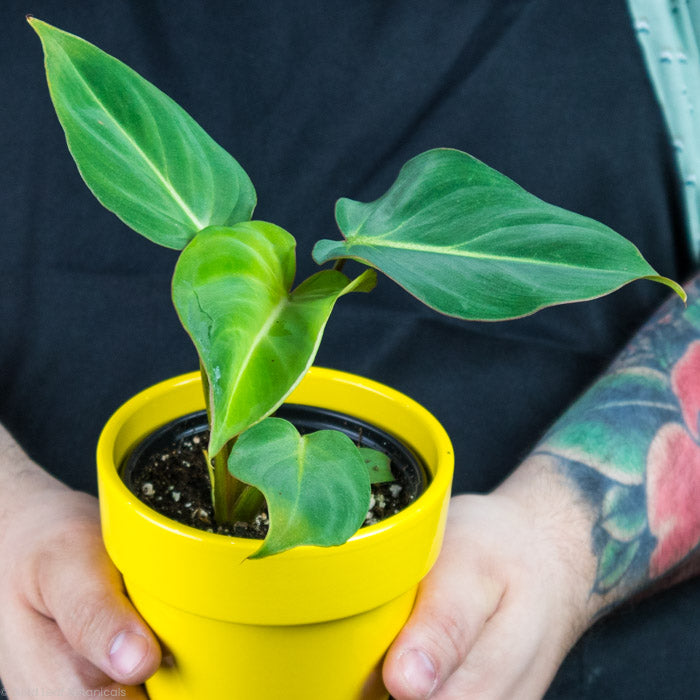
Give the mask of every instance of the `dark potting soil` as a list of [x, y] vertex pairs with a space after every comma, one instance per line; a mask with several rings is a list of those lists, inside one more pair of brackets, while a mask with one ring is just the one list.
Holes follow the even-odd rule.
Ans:
[[[230, 524], [218, 524], [215, 519], [212, 506], [208, 472], [204, 454], [208, 441], [208, 430], [198, 434], [181, 437], [138, 461], [130, 473], [129, 487], [139, 499], [159, 513], [183, 524], [207, 531], [231, 536], [263, 539], [268, 532], [268, 519], [266, 511], [258, 516], [253, 523], [241, 522]], [[397, 481], [372, 485], [371, 505], [363, 525], [371, 525], [399, 512], [416, 499], [420, 492], [416, 485], [416, 476], [404, 468], [399, 468], [392, 460], [392, 473]]]

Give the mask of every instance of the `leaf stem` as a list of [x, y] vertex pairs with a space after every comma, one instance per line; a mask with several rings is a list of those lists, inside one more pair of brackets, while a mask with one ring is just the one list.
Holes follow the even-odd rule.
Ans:
[[262, 510], [265, 503], [265, 499], [261, 491], [251, 485], [247, 485], [238, 498], [232, 513], [232, 521], [237, 522], [241, 521], [251, 523]]
[[226, 444], [218, 454], [212, 459], [214, 479], [213, 501], [215, 518], [218, 524], [232, 524], [238, 522], [244, 522], [251, 523], [261, 510], [265, 502], [264, 496], [258, 489], [235, 478], [228, 469], [228, 462], [231, 451], [236, 441], [236, 437]]
[[235, 504], [247, 486], [231, 476], [228, 470], [228, 460], [234, 441], [228, 443], [212, 458], [212, 462], [214, 478], [212, 498], [215, 519], [220, 524], [231, 523]]
[[346, 258], [339, 258], [339, 259], [335, 261], [333, 268], [335, 270], [339, 272], [342, 272], [342, 270], [347, 260]]
[[[211, 490], [211, 496], [215, 520], [220, 524], [251, 520], [257, 514], [264, 499], [260, 492], [232, 476], [228, 469], [228, 459], [236, 440], [235, 436], [214, 456], [209, 455], [210, 465], [209, 469]], [[211, 410], [210, 387], [206, 371], [200, 357], [200, 372], [208, 420], [211, 426]], [[249, 493], [251, 489], [259, 494], [259, 498], [254, 498], [255, 494]]]

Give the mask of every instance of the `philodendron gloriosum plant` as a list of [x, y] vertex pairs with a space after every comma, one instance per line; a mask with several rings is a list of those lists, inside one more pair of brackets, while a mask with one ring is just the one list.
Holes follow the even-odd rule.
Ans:
[[[51, 98], [82, 177], [100, 202], [137, 232], [163, 246], [182, 250], [172, 279], [173, 304], [199, 355], [211, 431], [208, 449], [215, 516], [220, 523], [251, 518], [267, 502], [271, 529], [256, 556], [270, 555], [301, 544], [334, 545], [343, 543], [360, 528], [369, 507], [371, 481], [392, 479], [386, 458], [371, 450], [359, 449], [339, 431], [321, 431], [302, 437], [290, 423], [270, 416], [291, 392], [313, 362], [325, 326], [336, 301], [346, 293], [371, 291], [378, 269], [436, 311], [467, 320], [503, 320], [527, 315], [549, 305], [596, 298], [640, 277], [663, 282], [685, 297], [677, 283], [657, 275], [631, 243], [601, 223], [543, 202], [475, 158], [454, 149], [434, 149], [409, 160], [384, 196], [368, 204], [341, 198], [336, 205], [336, 219], [344, 240], [319, 240], [312, 253], [317, 264], [335, 261], [334, 269], [323, 269], [295, 287], [295, 238], [273, 223], [251, 220], [257, 197], [248, 175], [182, 108], [127, 66], [81, 39], [30, 17], [43, 45]], [[355, 259], [369, 267], [352, 280], [340, 271], [344, 259]]]

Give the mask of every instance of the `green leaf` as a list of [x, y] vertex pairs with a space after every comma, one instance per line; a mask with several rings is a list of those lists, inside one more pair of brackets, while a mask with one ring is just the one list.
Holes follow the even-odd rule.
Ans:
[[227, 441], [274, 411], [296, 385], [313, 361], [329, 315], [338, 297], [352, 291], [367, 291], [374, 286], [375, 273], [369, 269], [352, 282], [339, 271], [327, 270], [316, 273], [291, 292], [295, 269], [295, 241], [289, 233], [270, 223], [255, 221], [241, 223], [233, 227], [210, 227], [197, 234], [180, 256], [173, 278], [173, 300], [181, 321], [195, 343], [208, 378], [211, 431], [209, 450], [215, 456]]
[[255, 190], [246, 173], [232, 157], [212, 140], [200, 126], [177, 104], [130, 68], [86, 41], [35, 19], [29, 19], [40, 38], [44, 49], [47, 75], [51, 97], [67, 139], [69, 149], [85, 182], [102, 204], [135, 230], [156, 243], [175, 249], [182, 249], [195, 233], [209, 225], [230, 225], [250, 219], [256, 202]]
[[391, 459], [384, 453], [373, 448], [361, 447], [359, 449], [368, 472], [371, 484], [380, 483], [388, 483], [396, 480], [391, 471]]
[[640, 547], [640, 543], [638, 539], [628, 543], [620, 542], [611, 538], [604, 546], [599, 559], [596, 580], [596, 591], [600, 593], [606, 593], [619, 583], [630, 567]]
[[370, 483], [360, 451], [347, 436], [338, 431], [324, 430], [301, 436], [290, 422], [278, 418], [268, 418], [249, 429], [238, 438], [229, 460], [229, 470], [234, 477], [258, 488], [264, 495], [268, 505], [270, 525], [268, 534], [262, 546], [250, 558], [258, 558], [281, 552], [299, 545], [333, 546], [344, 543], [360, 528], [368, 511], [370, 499]]
[[601, 223], [543, 202], [503, 175], [461, 151], [437, 148], [409, 160], [388, 192], [371, 204], [342, 199], [337, 203], [336, 218], [345, 241], [319, 241], [314, 248], [314, 259], [320, 264], [336, 258], [352, 257], [379, 269], [427, 305], [447, 315], [474, 320], [501, 320], [527, 315], [546, 306], [598, 297], [640, 277], [666, 283], [685, 299], [684, 291], [673, 281], [658, 276], [632, 244]]

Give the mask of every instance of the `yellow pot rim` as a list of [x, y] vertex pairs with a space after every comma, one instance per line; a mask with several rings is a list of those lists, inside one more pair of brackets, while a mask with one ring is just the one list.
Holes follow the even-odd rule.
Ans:
[[[322, 407], [360, 418], [398, 437], [422, 459], [432, 476], [427, 489], [416, 501], [396, 515], [362, 529], [344, 545], [333, 547], [302, 546], [261, 560], [246, 559], [259, 547], [259, 541], [208, 533], [173, 521], [153, 511], [129, 491], [117, 472], [123, 458], [139, 440], [176, 417], [204, 407], [199, 371], [175, 377], [143, 390], [118, 409], [106, 424], [97, 446], [98, 479], [105, 544], [117, 567], [136, 585], [155, 594], [161, 586], [157, 575], [172, 568], [168, 552], [175, 551], [195, 568], [211, 574], [208, 585], [194, 578], [160, 594], [173, 605], [187, 605], [180, 599], [198, 596], [197, 590], [212, 592], [210, 598], [194, 604], [199, 614], [246, 621], [254, 619], [270, 624], [282, 614], [282, 625], [330, 619], [367, 610], [409, 590], [428, 572], [439, 552], [454, 463], [451, 443], [443, 427], [424, 407], [403, 394], [378, 382], [335, 370], [312, 367], [286, 401]], [[363, 569], [369, 567], [377, 571], [377, 585], [359, 593], [354, 589], [368, 587]], [[139, 550], [148, 545], [155, 554], [150, 558]], [[147, 426], [151, 411], [160, 417]], [[184, 404], [169, 397], [187, 395]], [[326, 592], [330, 585], [337, 595]], [[179, 410], [185, 404], [191, 410]]]
[[[354, 543], [377, 536], [401, 522], [410, 523], [417, 518], [423, 509], [438, 506], [445, 489], [451, 485], [452, 469], [441, 463], [428, 466], [431, 480], [428, 488], [416, 501], [399, 513], [371, 526], [364, 527], [343, 546], [355, 546]], [[98, 460], [112, 459], [109, 452], [122, 425], [135, 411], [151, 403], [154, 398], [167, 396], [175, 386], [200, 382], [199, 371], [190, 373], [162, 381], [140, 392], [130, 399], [115, 412], [101, 434], [98, 446]], [[443, 459], [449, 462], [452, 458], [452, 446], [446, 431], [433, 415], [414, 400], [392, 388], [378, 382], [340, 371], [321, 367], [312, 367], [309, 371], [310, 375], [339, 382], [361, 380], [368, 389], [400, 403], [422, 417], [434, 436], [436, 443], [443, 444]], [[174, 521], [158, 513], [136, 498], [132, 506], [142, 517], [165, 529], [223, 546], [224, 539], [234, 542], [243, 549], [252, 552], [259, 547], [259, 541], [210, 533]], [[284, 553], [287, 558], [298, 556], [306, 557], [312, 553], [316, 556], [332, 556], [334, 548], [302, 546]], [[105, 479], [116, 492], [131, 501], [134, 497], [122, 480], [117, 470], [112, 470], [105, 474]], [[285, 403], [309, 403], [294, 399], [294, 392]]]

